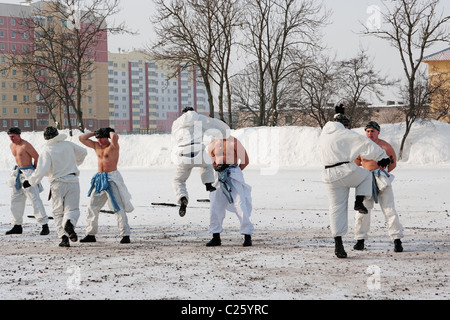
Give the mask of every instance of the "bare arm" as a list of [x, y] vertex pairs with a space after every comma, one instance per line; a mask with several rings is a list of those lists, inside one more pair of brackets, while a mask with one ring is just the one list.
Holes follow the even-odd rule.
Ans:
[[112, 131], [109, 133], [112, 146], [116, 148], [119, 148], [119, 143], [118, 145], [119, 136], [114, 132]]
[[31, 144], [27, 142], [25, 146], [25, 149], [26, 151], [34, 161], [33, 165], [36, 169], [37, 166], [39, 155], [37, 151], [35, 149]]
[[386, 152], [389, 157], [389, 158], [391, 162], [388, 166], [388, 172], [390, 172], [396, 168], [397, 160], [396, 154], [394, 150], [391, 145], [388, 145], [386, 149]]
[[235, 139], [234, 148], [235, 149], [234, 151], [240, 161], [240, 162], [239, 166], [241, 170], [243, 170], [247, 167], [249, 163], [249, 159], [248, 154], [246, 151], [246, 150], [240, 142], [239, 140]]
[[78, 137], [80, 142], [88, 147], [95, 149], [95, 143], [93, 140], [89, 139], [95, 135], [95, 133], [93, 132], [88, 132], [90, 133], [85, 133]]

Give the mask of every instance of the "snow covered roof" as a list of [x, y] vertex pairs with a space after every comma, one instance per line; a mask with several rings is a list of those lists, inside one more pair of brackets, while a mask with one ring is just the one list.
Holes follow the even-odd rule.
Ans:
[[423, 62], [430, 61], [450, 61], [450, 47], [446, 49], [445, 49], [427, 56], [422, 59]]

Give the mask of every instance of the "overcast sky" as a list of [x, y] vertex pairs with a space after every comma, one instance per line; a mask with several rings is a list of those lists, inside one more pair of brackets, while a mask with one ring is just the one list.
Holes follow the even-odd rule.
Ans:
[[[373, 60], [376, 69], [383, 74], [395, 78], [403, 77], [403, 72], [398, 52], [386, 42], [372, 37], [359, 35], [363, 28], [361, 24], [373, 23], [376, 14], [373, 10], [374, 6], [378, 6], [383, 11], [384, 7], [381, 0], [324, 0], [325, 7], [333, 12], [329, 24], [324, 31], [324, 42], [330, 50], [330, 56], [336, 55], [339, 59], [345, 59], [353, 57], [358, 53], [360, 47], [367, 49], [370, 56]], [[150, 19], [154, 14], [154, 5], [152, 0], [121, 0], [121, 12], [115, 18], [116, 23], [125, 22], [131, 30], [138, 31], [140, 35], [130, 36], [110, 36], [108, 40], [108, 47], [110, 52], [118, 52], [119, 48], [126, 50], [140, 49], [154, 39]], [[392, 90], [387, 90], [384, 100], [400, 100]], [[446, 48], [445, 44], [438, 44], [431, 48], [427, 55]], [[450, 15], [450, 5], [443, 6], [444, 2], [448, 4], [448, 0], [443, 0], [441, 6], [445, 10], [443, 14]], [[20, 0], [0, 0], [0, 3], [20, 3]]]

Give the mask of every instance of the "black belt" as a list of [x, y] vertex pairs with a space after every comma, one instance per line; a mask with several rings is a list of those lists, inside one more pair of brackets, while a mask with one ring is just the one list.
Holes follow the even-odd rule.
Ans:
[[346, 162], [341, 162], [331, 165], [325, 166], [325, 169], [327, 169], [342, 165], [343, 164], [349, 163], [349, 161], [344, 161]]
[[237, 164], [216, 164], [216, 166], [214, 166], [214, 170], [218, 172], [224, 171], [225, 170], [230, 167], [237, 167]]

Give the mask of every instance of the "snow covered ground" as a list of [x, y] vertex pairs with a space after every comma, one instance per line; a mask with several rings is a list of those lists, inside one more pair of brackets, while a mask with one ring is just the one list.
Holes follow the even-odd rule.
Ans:
[[[349, 233], [343, 239], [349, 258], [336, 259], [328, 221], [326, 192], [321, 180], [316, 146], [320, 129], [299, 127], [246, 129], [233, 132], [249, 150], [252, 163], [244, 172], [247, 183], [251, 185], [254, 209], [252, 217], [255, 227], [252, 247], [243, 247], [237, 218], [229, 212], [225, 221], [221, 247], [205, 247], [211, 236], [208, 232], [209, 218], [208, 203], [195, 200], [208, 198], [197, 171], [193, 171], [188, 183], [191, 200], [186, 216], [182, 218], [178, 216], [177, 208], [151, 205], [155, 202], [174, 202], [171, 181], [174, 169], [170, 161], [170, 136], [120, 136], [121, 156], [119, 168], [132, 195], [136, 210], [128, 215], [132, 231], [131, 244], [119, 244], [115, 216], [102, 212], [97, 242], [91, 244], [72, 242], [70, 248], [59, 248], [52, 219], [50, 223], [50, 235], [41, 237], [34, 219], [25, 217], [24, 234], [6, 236], [5, 232], [11, 228], [9, 213], [9, 189], [5, 183], [0, 183], [0, 287], [3, 299], [53, 299], [57, 300], [94, 299], [261, 300], [350, 299], [401, 299], [448, 300], [450, 296], [450, 221], [449, 217], [450, 155], [450, 125], [434, 122], [415, 126], [409, 138], [405, 157], [395, 170], [394, 190], [397, 209], [404, 228], [404, 252], [395, 254], [383, 216], [377, 205], [373, 214], [371, 236], [364, 251], [353, 251], [353, 211], [349, 212]], [[89, 182], [96, 169], [96, 156], [89, 150], [88, 158], [81, 168], [81, 216], [76, 230], [81, 237], [84, 233]], [[15, 161], [9, 151], [9, 139], [3, 131], [0, 135], [0, 181], [5, 181]], [[397, 148], [402, 134], [402, 125], [383, 125], [380, 137], [387, 140]], [[39, 152], [44, 142], [41, 133], [25, 133], [21, 136], [32, 143]], [[47, 200], [48, 183], [44, 177], [43, 183], [46, 190], [41, 195], [50, 216], [52, 204]], [[33, 214], [31, 206], [27, 204], [25, 216]], [[354, 130], [363, 134], [363, 128]]]

